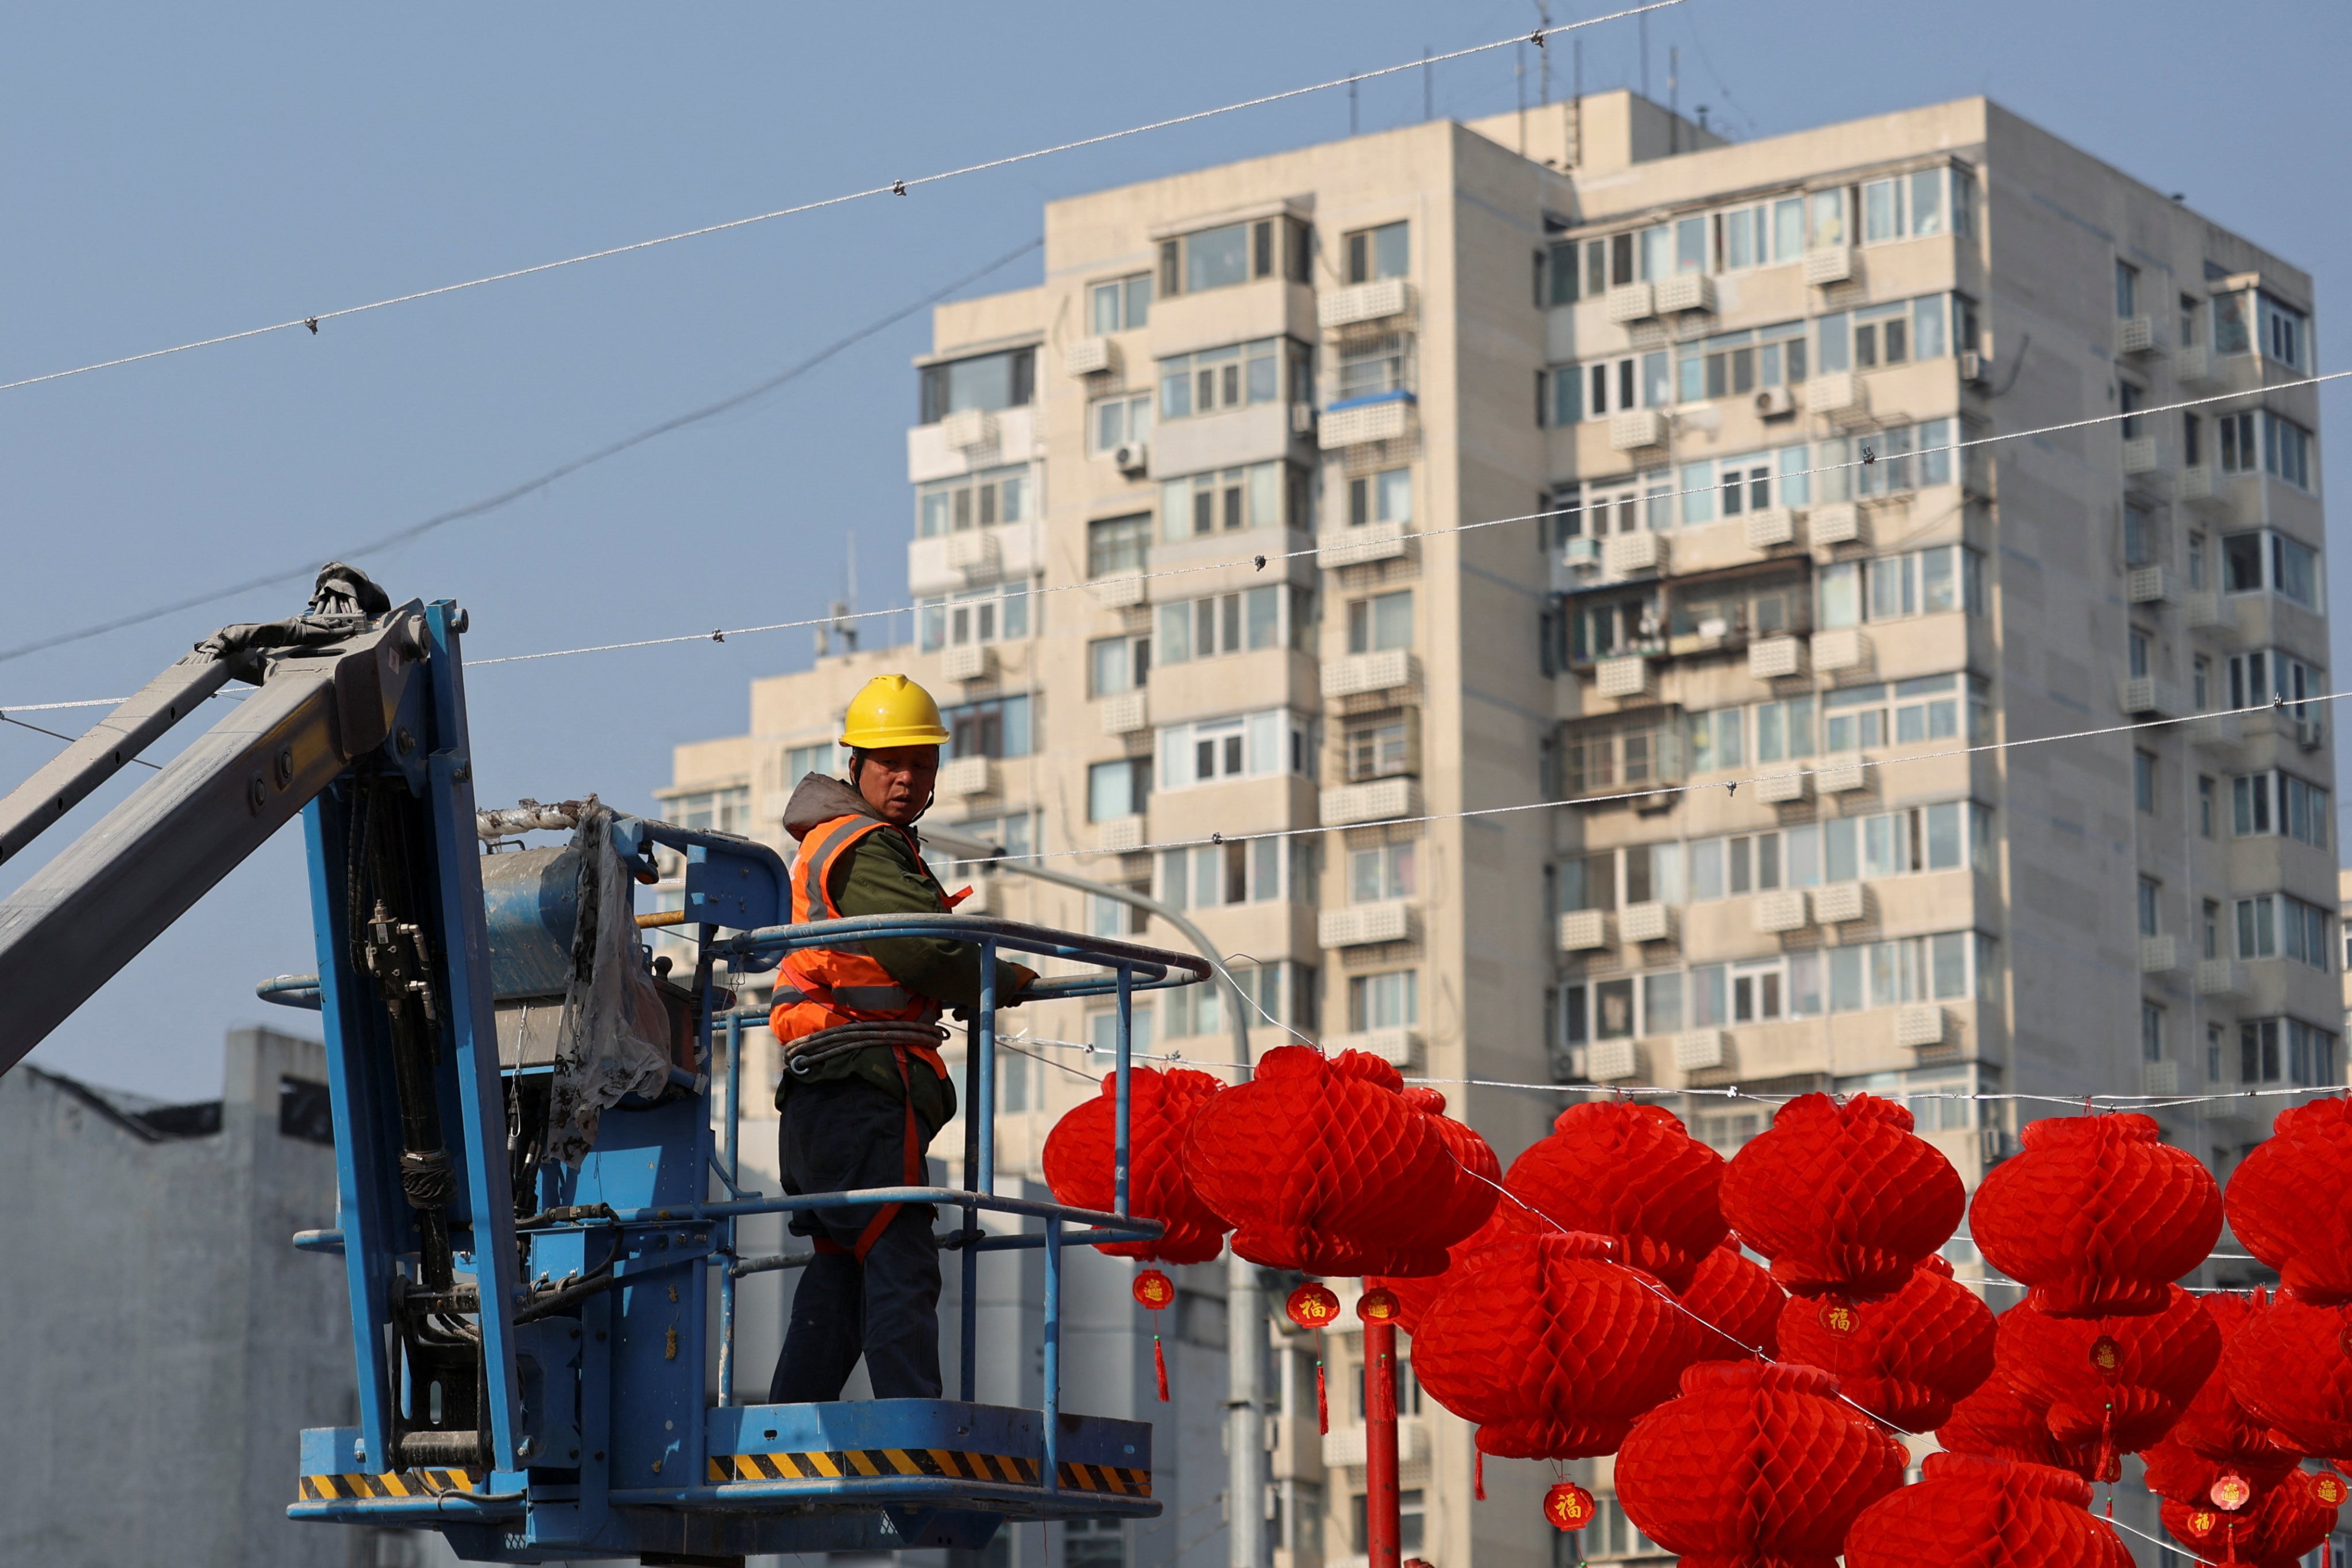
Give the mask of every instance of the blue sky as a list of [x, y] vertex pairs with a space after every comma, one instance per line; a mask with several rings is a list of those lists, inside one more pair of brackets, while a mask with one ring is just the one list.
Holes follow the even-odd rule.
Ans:
[[[339, 307], [813, 199], [1499, 37], [1535, 23], [1528, 0], [1269, 5], [1200, 0], [1178, 10], [1092, 5], [562, 7], [68, 6], [15, 14], [0, 76], [0, 381]], [[314, 559], [496, 491], [646, 426], [744, 387], [1033, 237], [1051, 197], [1345, 134], [1350, 105], [1343, 91], [447, 298], [0, 395], [0, 647]], [[2352, 54], [2352, 9], [2323, 4], [1906, 6], [1697, 0], [1648, 18], [1649, 87], [1662, 100], [1677, 47], [1680, 100], [1744, 139], [1981, 91], [2316, 273], [2326, 370], [2330, 308], [2352, 237], [2339, 79]], [[902, 446], [929, 326], [918, 316], [745, 407], [601, 465], [514, 505], [362, 560], [399, 596], [454, 597], [471, 608], [477, 657], [804, 616], [841, 592], [845, 540], [856, 537], [864, 607], [900, 596], [908, 509]], [[807, 664], [808, 634], [481, 669], [471, 683], [481, 798], [584, 794], [646, 806], [677, 742], [740, 730], [751, 677]], [[309, 1023], [253, 1000], [256, 978], [313, 966], [298, 837], [278, 839], [118, 977], [34, 1058], [55, 1069], [173, 1099], [217, 1093], [221, 1031], [246, 1022]], [[288, 613], [299, 585], [249, 594], [0, 666], [0, 706], [128, 693], [217, 624]], [[1465, 119], [1513, 107], [1518, 49], [1437, 68], [1435, 111]], [[1586, 88], [1641, 84], [1640, 27], [1622, 21], [1580, 33]], [[1363, 87], [1355, 110], [1367, 131], [1422, 117], [1418, 71]], [[0, 778], [19, 779], [55, 744], [0, 725]], [[2352, 430], [2352, 393], [2327, 390], [2324, 452]], [[1034, 282], [1033, 254], [977, 289]], [[1553, 46], [1554, 93], [1570, 90], [1572, 49]], [[1552, 0], [1556, 24], [1601, 9]]]

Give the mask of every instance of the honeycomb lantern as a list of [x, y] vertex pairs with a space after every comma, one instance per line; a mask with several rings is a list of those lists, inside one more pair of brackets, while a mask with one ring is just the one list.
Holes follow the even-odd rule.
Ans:
[[1634, 1419], [1674, 1393], [1677, 1378], [1701, 1348], [1701, 1330], [1654, 1279], [1610, 1260], [1618, 1248], [1613, 1238], [1578, 1233], [1548, 1232], [1503, 1239], [1464, 1261], [1458, 1280], [1423, 1315], [1412, 1343], [1413, 1368], [1424, 1392], [1452, 1413], [1478, 1424], [1477, 1448], [1496, 1457], [1565, 1459], [1615, 1451]]
[[1398, 1300], [1397, 1323], [1409, 1334], [1417, 1333], [1419, 1322], [1429, 1308], [1462, 1276], [1464, 1261], [1500, 1240], [1512, 1237], [1534, 1235], [1548, 1227], [1507, 1196], [1499, 1201], [1486, 1222], [1475, 1233], [1447, 1248], [1448, 1267], [1436, 1275], [1415, 1278], [1369, 1276], [1365, 1284], [1387, 1289]]
[[2294, 1465], [2269, 1468], [2259, 1474], [2250, 1474], [2239, 1467], [2219, 1463], [2185, 1447], [2177, 1438], [2169, 1436], [2142, 1453], [2145, 1486], [2157, 1495], [2195, 1506], [2213, 1506], [2226, 1512], [2240, 1510], [2263, 1491], [2297, 1472]]
[[2159, 1311], [2171, 1283], [2204, 1262], [2220, 1233], [2223, 1216], [2221, 1193], [2209, 1171], [2194, 1155], [2160, 1142], [2158, 1123], [2144, 1114], [2046, 1118], [2025, 1125], [2021, 1154], [1997, 1166], [1980, 1184], [1971, 1209], [1971, 1236], [1985, 1258], [2030, 1289], [2027, 1302], [2051, 1316], [2095, 1316]]
[[2229, 1511], [2210, 1503], [2190, 1504], [2167, 1498], [2161, 1502], [2159, 1515], [2167, 1532], [2209, 1562], [2229, 1562], [2252, 1568], [2296, 1568], [2303, 1559], [2327, 1541], [2336, 1521], [2343, 1488], [2332, 1479], [2298, 1470], [2290, 1472], [2280, 1483], [2260, 1491], [2242, 1508]]
[[1698, 1361], [1731, 1361], [1753, 1359], [1752, 1346], [1769, 1359], [1779, 1356], [1778, 1326], [1781, 1310], [1790, 1300], [1766, 1269], [1747, 1258], [1735, 1244], [1724, 1242], [1698, 1263], [1688, 1288], [1679, 1294], [1683, 1306], [1702, 1323]]
[[2202, 1302], [2222, 1337], [2222, 1363], [2208, 1377], [2172, 1429], [2169, 1439], [2196, 1455], [2256, 1482], [2268, 1485], [2298, 1465], [2304, 1454], [2280, 1442], [2269, 1424], [2250, 1413], [2231, 1389], [2228, 1379], [2230, 1348], [2267, 1307], [2267, 1300], [2259, 1293], [2250, 1296], [2218, 1294], [2205, 1297]]
[[2274, 1119], [2273, 1137], [2257, 1145], [2232, 1173], [2223, 1202], [2231, 1233], [2255, 1257], [2279, 1273], [2282, 1287], [2305, 1301], [2326, 1307], [2352, 1301], [2352, 1209], [2340, 1201], [2314, 1201], [2322, 1194], [2337, 1199], [2352, 1186], [2352, 1100], [2330, 1098], [2287, 1109]]
[[1791, 1299], [1780, 1314], [1777, 1335], [1782, 1358], [1819, 1367], [1835, 1375], [1844, 1395], [1898, 1430], [1926, 1432], [1948, 1421], [1957, 1402], [1982, 1385], [1993, 1370], [1997, 1322], [1982, 1300], [1954, 1280], [1951, 1267], [1940, 1257], [1930, 1257], [1898, 1292], [1879, 1301], [1856, 1306], [1838, 1300]]
[[1512, 1164], [1505, 1184], [1511, 1193], [1563, 1228], [1612, 1236], [1620, 1240], [1624, 1263], [1652, 1273], [1676, 1292], [1685, 1289], [1700, 1261], [1725, 1238], [1726, 1226], [1717, 1198], [1726, 1163], [1712, 1148], [1691, 1138], [1679, 1119], [1663, 1108], [1621, 1101], [1572, 1105], [1555, 1120], [1553, 1131], [1526, 1150]]
[[1902, 1444], [1838, 1398], [1835, 1379], [1818, 1369], [1791, 1363], [1701, 1363], [1684, 1373], [1681, 1394], [1637, 1421], [1618, 1456], [1614, 1475], [1619, 1501], [1639, 1530], [1688, 1564], [1717, 1568], [1832, 1568], [1855, 1516], [1902, 1484], [1907, 1457]]
[[1420, 1277], [1444, 1271], [1449, 1247], [1475, 1232], [1494, 1212], [1499, 1167], [1482, 1139], [1436, 1112], [1444, 1099], [1432, 1090], [1407, 1094], [1396, 1068], [1370, 1054], [1347, 1050], [1328, 1058], [1313, 1047], [1287, 1045], [1265, 1053], [1251, 1082], [1226, 1089], [1196, 1110], [1182, 1150], [1183, 1171], [1206, 1206], [1234, 1226], [1234, 1250], [1250, 1262], [1316, 1275]]
[[2319, 1306], [2284, 1296], [2252, 1310], [2231, 1337], [2222, 1357], [2222, 1370], [2231, 1394], [2249, 1415], [2303, 1453], [2333, 1457], [2352, 1456], [2352, 1309]]
[[1996, 1371], [1975, 1391], [1958, 1402], [1948, 1418], [1936, 1428], [1937, 1441], [1948, 1451], [2064, 1469], [2090, 1480], [2113, 1480], [2119, 1478], [2119, 1462], [2110, 1456], [2107, 1473], [2101, 1474], [2097, 1445], [2064, 1445], [2052, 1436], [2047, 1420], [2047, 1405], [2021, 1394], [2000, 1373], [1996, 1357]]
[[2135, 1561], [2115, 1528], [2089, 1513], [2092, 1486], [2077, 1474], [2036, 1464], [1946, 1451], [1928, 1455], [1922, 1464], [1922, 1480], [1879, 1500], [1858, 1516], [1845, 1539], [1845, 1568], [1914, 1568], [1931, 1563], [1966, 1564], [1969, 1568], [2131, 1568]]
[[2097, 1445], [2104, 1454], [2145, 1448], [2164, 1438], [2213, 1370], [2222, 1352], [2220, 1331], [2199, 1300], [2174, 1286], [2163, 1310], [2136, 1317], [2059, 1318], [2022, 1302], [2000, 1315], [1996, 1352], [2000, 1372], [2028, 1398], [2046, 1404], [2050, 1433], [2063, 1445]]
[[[1140, 1066], [1130, 1069], [1129, 1202], [1132, 1215], [1162, 1222], [1167, 1231], [1157, 1240], [1095, 1244], [1103, 1253], [1171, 1264], [1201, 1263], [1217, 1257], [1229, 1226], [1200, 1200], [1181, 1169], [1181, 1150], [1194, 1113], [1225, 1087], [1209, 1073], [1181, 1068], [1161, 1071]], [[1109, 1212], [1115, 1205], [1116, 1074], [1102, 1079], [1102, 1093], [1065, 1113], [1049, 1133], [1042, 1152], [1043, 1173], [1057, 1202], [1075, 1206]]]
[[1966, 1196], [1959, 1176], [1941, 1152], [1912, 1132], [1913, 1118], [1903, 1106], [1863, 1093], [1843, 1104], [1818, 1092], [1794, 1099], [1780, 1109], [1769, 1130], [1744, 1146], [1726, 1168], [1720, 1195], [1723, 1215], [1747, 1247], [1770, 1258], [1773, 1277], [1794, 1295], [1836, 1295], [1856, 1302], [1874, 1300], [1899, 1290], [1919, 1263], [1952, 1236], [1965, 1209]]

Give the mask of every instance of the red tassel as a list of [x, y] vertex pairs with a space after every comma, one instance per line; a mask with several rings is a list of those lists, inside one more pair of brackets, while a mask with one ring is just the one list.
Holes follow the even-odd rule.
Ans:
[[1329, 1427], [1325, 1367], [1319, 1356], [1316, 1364], [1316, 1390], [1318, 1423], [1318, 1433], [1328, 1435]]
[[1475, 1458], [1474, 1469], [1474, 1494], [1475, 1500], [1486, 1501], [1486, 1496], [1484, 1487], [1483, 1475], [1484, 1449], [1474, 1449]]
[[1154, 1360], [1159, 1402], [1167, 1403], [1170, 1397], [1168, 1374], [1160, 1336], [1154, 1335]]

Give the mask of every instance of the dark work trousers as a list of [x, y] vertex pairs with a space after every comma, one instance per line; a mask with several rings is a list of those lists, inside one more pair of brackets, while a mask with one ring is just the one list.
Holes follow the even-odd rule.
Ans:
[[[862, 1263], [847, 1252], [821, 1251], [801, 1273], [784, 1344], [768, 1394], [772, 1404], [836, 1401], [862, 1352], [875, 1398], [940, 1398], [942, 1390], [937, 1318], [941, 1282], [930, 1205], [906, 1205], [886, 1227]], [[786, 1098], [781, 1121], [781, 1161], [785, 1188], [795, 1194], [905, 1185], [907, 1108], [903, 1100], [861, 1079], [835, 1079], [796, 1085]], [[852, 1247], [877, 1208], [865, 1205], [795, 1214], [791, 1230]]]

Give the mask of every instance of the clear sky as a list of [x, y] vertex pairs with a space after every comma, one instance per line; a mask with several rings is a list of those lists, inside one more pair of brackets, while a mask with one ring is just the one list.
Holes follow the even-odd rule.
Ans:
[[[821, 197], [1489, 40], [1534, 25], [1530, 0], [1279, 5], [1200, 0], [1189, 5], [533, 6], [73, 5], [14, 12], [0, 58], [0, 381], [290, 318]], [[1035, 237], [1045, 199], [1346, 134], [1351, 110], [1347, 90], [439, 300], [0, 395], [0, 648], [314, 560], [502, 489], [645, 426], [745, 387]], [[2327, 323], [2352, 240], [2343, 77], [2352, 59], [2352, 8], [2337, 3], [1990, 0], [1969, 6], [1696, 0], [1647, 18], [1648, 87], [1662, 100], [1679, 48], [1679, 101], [1741, 139], [1982, 92], [2316, 274], [2322, 369], [2336, 369]], [[743, 408], [599, 465], [516, 504], [362, 559], [398, 597], [454, 597], [471, 609], [475, 657], [803, 617], [843, 591], [845, 542], [857, 539], [861, 607], [901, 600], [909, 510], [902, 444], [929, 324], [919, 314]], [[647, 807], [676, 742], [740, 731], [751, 677], [806, 665], [810, 637], [799, 632], [479, 670], [470, 683], [481, 800], [586, 794]], [[242, 1023], [311, 1024], [253, 999], [257, 978], [315, 967], [297, 830], [226, 880], [36, 1054], [51, 1068], [170, 1099], [217, 1093], [221, 1032]], [[289, 583], [0, 665], [0, 706], [129, 693], [214, 626], [299, 609], [305, 584]], [[1435, 69], [1429, 91], [1439, 116], [1493, 114], [1540, 91], [1534, 52], [1511, 48]], [[1620, 21], [1580, 33], [1585, 87], [1641, 86], [1643, 28]], [[1417, 70], [1363, 87], [1353, 110], [1367, 132], [1423, 117]], [[0, 725], [0, 777], [14, 783], [52, 753], [55, 742]], [[2329, 388], [2323, 452], [2352, 437], [2352, 393]], [[1035, 282], [1034, 252], [973, 290]], [[1554, 95], [1570, 91], [1574, 48], [1551, 48]], [[1555, 24], [1610, 8], [1551, 0]]]

